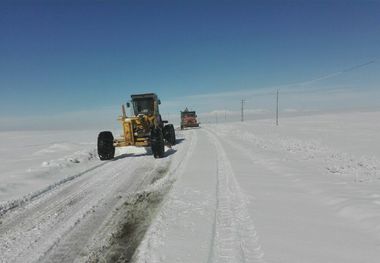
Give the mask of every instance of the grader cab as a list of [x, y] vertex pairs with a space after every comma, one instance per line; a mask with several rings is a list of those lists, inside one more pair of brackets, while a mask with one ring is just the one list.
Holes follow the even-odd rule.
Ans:
[[120, 137], [115, 139], [110, 131], [103, 131], [98, 134], [98, 155], [101, 160], [109, 160], [115, 157], [115, 147], [135, 146], [142, 147], [150, 147], [155, 158], [160, 158], [164, 157], [165, 149], [165, 144], [170, 146], [175, 145], [176, 141], [174, 126], [166, 121], [163, 121], [159, 112], [159, 107], [160, 101], [155, 93], [147, 93], [145, 94], [141, 94], [131, 95], [131, 101], [126, 104], [128, 108], [132, 106], [133, 116], [127, 116], [125, 106], [122, 104], [122, 114], [119, 118], [123, 129], [123, 133]]

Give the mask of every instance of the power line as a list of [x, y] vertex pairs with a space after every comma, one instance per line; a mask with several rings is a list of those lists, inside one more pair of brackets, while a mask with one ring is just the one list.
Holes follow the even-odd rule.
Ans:
[[285, 86], [292, 86], [294, 85], [299, 86], [311, 84], [318, 81], [323, 80], [337, 76], [341, 74], [349, 72], [374, 63], [376, 62], [376, 60], [372, 60], [365, 63], [359, 64], [343, 69], [340, 71], [335, 72], [324, 75], [307, 81], [299, 82], [287, 85]]
[[[355, 65], [341, 70], [336, 72], [331, 73], [306, 81], [298, 82], [285, 85], [279, 85], [270, 88], [272, 89], [277, 88], [276, 95], [276, 125], [279, 126], [279, 88], [283, 88], [281, 95], [311, 93], [322, 91], [328, 92], [339, 91], [343, 89], [352, 88], [354, 87], [336, 87], [332, 88], [330, 87], [301, 89], [302, 87], [313, 83], [319, 81], [331, 78], [345, 73], [350, 72], [377, 62], [377, 59], [374, 59], [365, 63]], [[273, 96], [274, 94], [273, 90], [264, 92], [256, 92], [252, 93], [250, 92], [245, 96], [243, 90], [236, 93], [231, 92], [233, 93], [227, 94], [232, 96], [235, 94], [235, 96], [240, 95], [244, 96], [240, 101], [241, 101], [241, 122], [244, 122], [244, 107], [247, 100], [253, 97], [269, 96]], [[216, 113], [216, 122], [218, 122], [218, 117]], [[227, 118], [225, 110], [225, 122]], [[216, 98], [219, 96], [215, 95], [213, 96]]]
[[372, 60], [368, 62], [354, 66], [350, 68], [343, 70], [343, 72], [347, 72], [352, 71], [359, 68], [369, 65], [376, 62], [376, 59], [375, 59], [373, 60]]
[[[360, 68], [365, 67], [371, 64], [376, 63], [376, 59], [364, 63], [355, 65], [341, 70], [336, 72], [331, 73], [315, 78], [305, 81], [297, 82], [289, 84], [275, 86], [271, 88], [275, 88], [277, 87], [281, 88], [287, 88], [296, 87], [300, 88], [307, 85], [311, 84], [315, 82], [331, 78], [342, 74], [356, 70]], [[299, 90], [292, 88], [294, 89], [286, 90], [288, 91], [283, 91], [282, 94], [290, 94], [311, 93], [321, 91], [329, 91], [338, 90], [342, 88], [317, 88], [305, 90]], [[270, 92], [260, 92], [249, 95], [250, 96], [245, 96], [246, 99], [253, 97], [264, 96], [272, 95], [274, 93], [269, 91]]]

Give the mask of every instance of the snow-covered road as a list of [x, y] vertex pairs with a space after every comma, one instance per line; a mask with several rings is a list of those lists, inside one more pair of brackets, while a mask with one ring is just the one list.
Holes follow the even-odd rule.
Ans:
[[53, 185], [45, 191], [39, 193], [32, 198], [24, 200], [12, 209], [6, 210], [0, 218], [0, 262], [37, 262], [112, 261], [116, 258], [128, 259], [133, 253], [151, 220], [156, 209], [174, 181], [175, 174], [182, 164], [189, 150], [190, 141], [180, 141], [176, 148], [167, 149], [167, 158], [156, 160], [149, 154], [143, 152], [138, 154], [121, 154], [112, 161], [104, 162], [93, 161], [93, 167], [74, 176], [70, 176], [69, 180]]
[[[333, 262], [380, 262], [380, 144], [379, 125], [374, 121], [380, 117], [380, 113], [358, 113], [349, 115], [321, 115], [308, 122], [306, 117], [290, 118], [282, 121], [281, 126], [276, 127], [269, 121], [210, 125], [197, 129], [178, 131], [178, 144], [167, 151], [167, 157], [157, 160], [142, 151], [126, 154], [122, 152], [113, 161], [99, 162], [96, 158], [76, 165], [75, 171], [84, 170], [69, 176], [69, 180], [54, 184], [30, 198], [22, 199], [11, 210], [9, 204], [0, 217], [0, 261], [5, 262], [128, 262]], [[62, 171], [73, 170], [65, 166]]]

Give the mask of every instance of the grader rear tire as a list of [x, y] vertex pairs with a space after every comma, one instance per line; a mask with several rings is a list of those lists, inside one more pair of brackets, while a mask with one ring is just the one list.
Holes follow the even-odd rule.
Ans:
[[164, 132], [166, 141], [171, 145], [175, 145], [176, 143], [176, 138], [174, 126], [171, 124], [169, 124], [164, 127]]
[[156, 128], [151, 130], [151, 147], [154, 158], [160, 158], [164, 157], [165, 150], [163, 133], [161, 129], [160, 128]]

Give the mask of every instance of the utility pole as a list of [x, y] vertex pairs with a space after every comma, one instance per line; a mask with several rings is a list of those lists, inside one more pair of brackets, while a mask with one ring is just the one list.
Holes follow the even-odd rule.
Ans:
[[244, 122], [244, 105], [245, 101], [243, 98], [241, 101], [241, 121]]
[[279, 119], [279, 90], [277, 89], [276, 104], [276, 126], [280, 125], [279, 124], [278, 117]]

